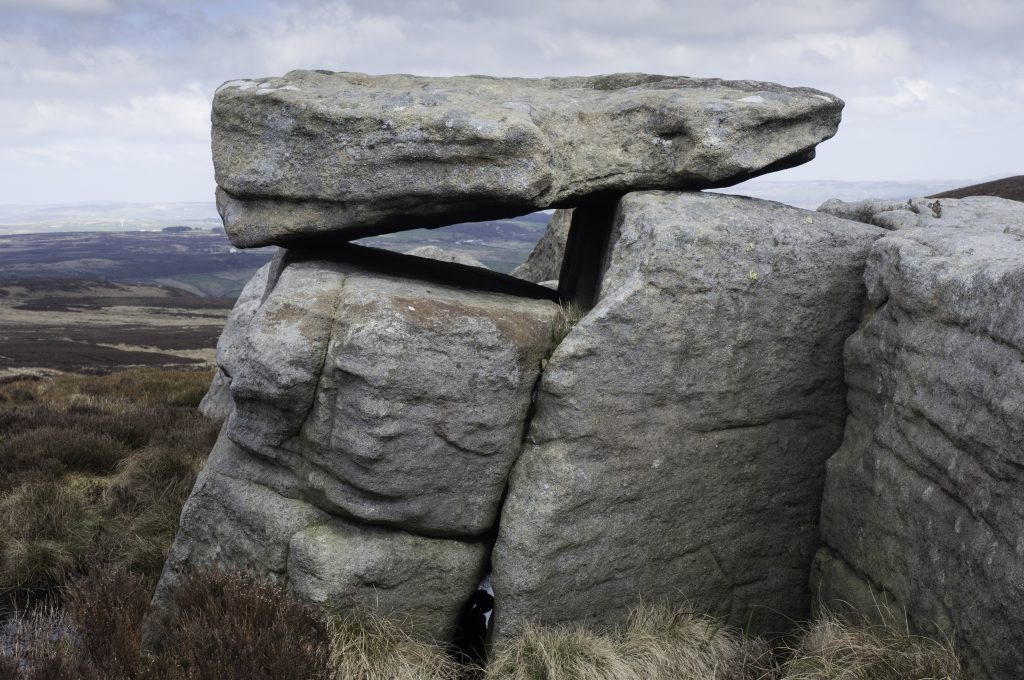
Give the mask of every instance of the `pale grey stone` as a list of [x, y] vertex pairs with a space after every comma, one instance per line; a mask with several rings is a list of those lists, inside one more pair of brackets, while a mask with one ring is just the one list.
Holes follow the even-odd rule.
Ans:
[[549, 221], [544, 233], [527, 258], [525, 262], [512, 271], [510, 275], [538, 283], [542, 285], [547, 281], [555, 281], [559, 279], [572, 219], [572, 209], [556, 210]]
[[409, 632], [424, 638], [451, 641], [461, 607], [469, 598], [486, 569], [489, 547], [485, 541], [468, 542], [415, 536], [395, 529], [367, 526], [335, 517], [298, 498], [302, 491], [302, 482], [282, 468], [259, 460], [221, 434], [183, 511], [180, 526], [154, 597], [146, 633], [149, 645], [158, 645], [162, 627], [174, 613], [174, 590], [186, 574], [205, 569], [241, 570], [286, 587], [294, 596], [329, 613], [374, 611], [409, 627]]
[[436, 246], [420, 246], [409, 251], [405, 254], [432, 259], [439, 261], [455, 263], [467, 266], [486, 268], [484, 264], [471, 255], [462, 252], [446, 250]]
[[273, 261], [262, 266], [244, 286], [234, 306], [226, 319], [224, 328], [218, 341], [216, 358], [218, 367], [209, 389], [199, 405], [200, 412], [209, 417], [222, 419], [227, 418], [233, 407], [230, 391], [231, 377], [237, 363], [237, 344], [245, 334], [246, 329], [259, 306], [266, 291], [270, 274], [275, 263]]
[[215, 372], [209, 388], [199, 404], [198, 409], [205, 416], [216, 419], [224, 419], [228, 417], [233, 406], [230, 393], [230, 379], [219, 366]]
[[784, 631], [809, 612], [808, 576], [818, 541], [817, 519], [827, 457], [839, 446], [845, 414], [841, 356], [843, 341], [855, 329], [864, 297], [863, 266], [872, 242], [886, 232], [873, 227], [765, 201], [719, 194], [647, 192], [627, 194], [619, 204], [596, 306], [580, 320], [554, 352], [542, 377], [526, 445], [512, 472], [493, 559], [497, 638], [512, 636], [529, 621], [607, 626], [622, 625], [631, 606], [664, 601], [719, 615], [754, 632]]
[[218, 89], [213, 102], [213, 152], [219, 207], [229, 237], [239, 248], [286, 242], [305, 236], [330, 233], [349, 239], [407, 229], [514, 216], [552, 207], [572, 207], [580, 199], [602, 192], [727, 186], [756, 175], [811, 161], [817, 144], [835, 135], [844, 103], [826, 92], [769, 83], [636, 74], [532, 79], [475, 76], [443, 78], [295, 70], [280, 78], [229, 81]]
[[[1024, 238], [998, 229], [935, 228], [899, 231], [875, 243], [865, 272], [870, 298], [862, 326], [846, 343], [845, 360], [850, 415], [841, 449], [830, 459], [822, 516], [823, 538], [844, 562], [890, 596], [907, 615], [914, 631], [951, 637], [968, 662], [972, 677], [996, 679], [1024, 677], [1024, 495], [1024, 334]], [[834, 598], [844, 596], [842, 584], [826, 583]]]
[[[239, 361], [231, 387], [236, 408], [228, 422], [228, 434], [235, 442], [288, 469], [303, 481], [303, 498], [332, 513], [431, 535], [468, 536], [483, 534], [493, 526], [510, 467], [518, 454], [532, 393], [548, 350], [558, 306], [551, 302], [454, 287], [456, 282], [440, 283], [403, 278], [360, 267], [349, 260], [299, 259], [286, 264], [240, 342]], [[490, 274], [525, 286], [514, 278]]]
[[345, 520], [333, 520], [299, 532], [292, 537], [289, 546], [288, 574], [290, 590], [297, 596], [334, 612], [353, 611], [373, 611], [401, 622], [405, 630], [415, 635], [445, 643], [453, 640], [460, 611], [484, 576], [490, 551], [489, 540], [465, 541], [424, 537], [389, 528], [360, 525]]
[[938, 198], [916, 198], [905, 201], [873, 199], [851, 202], [832, 199], [821, 205], [817, 210], [830, 214], [875, 225], [890, 230], [922, 228], [952, 228], [996, 231], [1024, 236], [1024, 203], [1017, 201], [988, 196], [974, 196], [960, 199]]

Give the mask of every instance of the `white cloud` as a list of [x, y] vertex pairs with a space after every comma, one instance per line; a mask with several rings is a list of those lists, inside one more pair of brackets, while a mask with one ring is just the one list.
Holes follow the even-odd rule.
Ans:
[[116, 10], [117, 4], [114, 0], [0, 0], [0, 8], [6, 7], [19, 8], [49, 12], [81, 14], [103, 14]]
[[954, 30], [960, 31], [1005, 32], [1016, 31], [1024, 27], [1024, 11], [1019, 0], [922, 0], [921, 4], [923, 8], [934, 16], [947, 23]]

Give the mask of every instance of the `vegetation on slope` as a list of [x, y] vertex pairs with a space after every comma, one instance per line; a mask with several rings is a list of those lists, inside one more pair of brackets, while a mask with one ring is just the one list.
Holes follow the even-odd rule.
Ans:
[[963, 198], [971, 196], [992, 196], [1019, 201], [1024, 201], [1024, 175], [1020, 175], [941, 192], [928, 198]]
[[152, 581], [158, 575], [177, 526], [179, 511], [217, 434], [218, 425], [198, 413], [195, 408], [209, 383], [209, 373], [138, 368], [106, 376], [60, 376], [49, 380], [15, 379], [0, 383], [0, 592], [50, 591], [92, 567], [110, 568], [119, 565]]
[[62, 376], [50, 379], [22, 378], [0, 381], [0, 588], [32, 606], [7, 621], [0, 636], [0, 680], [460, 680], [663, 680], [961, 680], [960, 664], [950, 647], [891, 628], [855, 628], [825, 616], [786, 648], [775, 648], [766, 640], [747, 637], [707, 617], [655, 607], [639, 608], [623, 630], [603, 633], [572, 627], [529, 627], [520, 637], [497, 645], [487, 670], [460, 665], [449, 647], [413, 639], [396, 623], [364, 611], [330, 619], [288, 597], [283, 589], [241, 573], [202, 573], [185, 580], [176, 595], [177, 614], [166, 628], [161, 652], [142, 653], [142, 623], [184, 501], [219, 428], [194, 410], [210, 381], [207, 373], [137, 369], [105, 376]]

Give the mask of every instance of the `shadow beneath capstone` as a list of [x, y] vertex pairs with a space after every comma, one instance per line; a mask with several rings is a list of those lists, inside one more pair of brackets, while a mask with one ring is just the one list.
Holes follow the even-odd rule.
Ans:
[[440, 261], [352, 243], [335, 238], [321, 236], [298, 239], [282, 250], [272, 266], [267, 288], [268, 292], [273, 289], [281, 272], [290, 264], [309, 261], [326, 261], [346, 265], [373, 274], [437, 284], [469, 291], [496, 293], [531, 299], [561, 302], [558, 293], [550, 288], [484, 268]]

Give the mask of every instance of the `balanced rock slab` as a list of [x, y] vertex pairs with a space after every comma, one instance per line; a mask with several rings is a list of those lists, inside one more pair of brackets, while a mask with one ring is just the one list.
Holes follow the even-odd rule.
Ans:
[[619, 203], [597, 303], [558, 345], [545, 369], [525, 447], [513, 470], [493, 558], [497, 638], [512, 636], [530, 621], [608, 626], [623, 625], [630, 609], [642, 602], [667, 602], [717, 614], [754, 632], [787, 630], [808, 611], [808, 575], [818, 540], [818, 517], [826, 460], [840, 444], [845, 413], [841, 355], [844, 340], [856, 329], [864, 295], [863, 266], [872, 243], [884, 230], [771, 202], [719, 194], [644, 192], [628, 194]]
[[243, 570], [285, 587], [296, 597], [330, 613], [370, 611], [395, 618], [421, 638], [451, 641], [460, 610], [476, 588], [486, 569], [489, 547], [486, 541], [464, 541], [423, 537], [388, 528], [367, 526], [335, 517], [300, 499], [302, 482], [286, 471], [253, 456], [221, 434], [182, 512], [179, 530], [155, 593], [147, 625], [148, 643], [158, 645], [162, 627], [174, 611], [174, 590], [186, 574], [205, 569]]
[[[874, 244], [865, 274], [870, 298], [862, 327], [847, 341], [845, 359], [850, 414], [842, 446], [829, 463], [822, 513], [822, 535], [835, 560], [841, 560], [847, 568], [822, 570], [821, 600], [856, 602], [855, 593], [868, 587], [887, 593], [916, 631], [950, 637], [968, 662], [972, 678], [1024, 678], [1024, 466], [1024, 238], [1000, 229], [929, 228], [898, 231]], [[865, 583], [841, 575], [857, 574]]]
[[[552, 291], [486, 270], [350, 246], [348, 253], [330, 260], [292, 252], [237, 345], [239, 359], [232, 375], [231, 391], [235, 407], [226, 427], [231, 440], [295, 474], [303, 482], [300, 497], [331, 513], [428, 535], [475, 536], [487, 532], [494, 524], [510, 468], [519, 451], [533, 390], [549, 347], [558, 306], [551, 301], [459, 287], [459, 274], [484, 275], [552, 297]], [[426, 262], [451, 274], [434, 282], [400, 276], [403, 267]], [[395, 264], [392, 268], [368, 267], [362, 264], [372, 253]]]
[[442, 78], [294, 70], [283, 77], [229, 81], [218, 89], [213, 102], [213, 158], [218, 189], [218, 205], [231, 241], [239, 247], [252, 247], [329, 233], [349, 239], [407, 229], [514, 216], [552, 207], [572, 207], [579, 199], [602, 192], [728, 186], [756, 175], [804, 163], [813, 158], [817, 144], [835, 135], [844, 102], [814, 89], [785, 87], [771, 83], [635, 74], [533, 79], [475, 76]]

